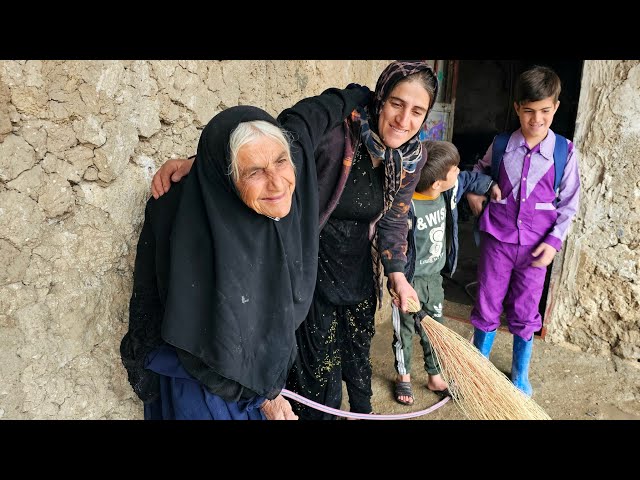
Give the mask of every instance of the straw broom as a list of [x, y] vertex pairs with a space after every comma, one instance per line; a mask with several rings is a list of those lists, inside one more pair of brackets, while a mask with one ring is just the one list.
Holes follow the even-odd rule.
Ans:
[[[539, 405], [521, 391], [465, 338], [436, 321], [424, 312], [416, 302], [409, 298], [409, 313], [415, 313], [414, 319], [418, 320], [428, 336], [436, 361], [439, 365], [443, 378], [448, 384], [451, 397], [467, 418], [481, 420], [547, 420], [551, 419]], [[393, 291], [393, 297], [398, 298]]]

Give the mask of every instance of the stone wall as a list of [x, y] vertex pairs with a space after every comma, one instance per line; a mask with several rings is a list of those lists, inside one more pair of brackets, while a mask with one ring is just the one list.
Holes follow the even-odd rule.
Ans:
[[240, 103], [257, 105], [275, 114], [302, 98], [354, 81], [373, 88], [386, 61], [0, 61], [0, 266], [0, 396], [0, 418], [25, 419], [106, 419], [141, 418], [141, 405], [130, 388], [119, 357], [119, 343], [126, 330], [135, 250], [153, 173], [165, 159], [194, 154], [201, 129], [217, 112]]
[[556, 292], [547, 339], [571, 347], [605, 356], [613, 355], [636, 362], [640, 362], [640, 274], [638, 267], [640, 250], [640, 61], [586, 61], [584, 66], [575, 137], [575, 143], [581, 154], [580, 165], [582, 187], [579, 211], [563, 251], [562, 269], [557, 269]]

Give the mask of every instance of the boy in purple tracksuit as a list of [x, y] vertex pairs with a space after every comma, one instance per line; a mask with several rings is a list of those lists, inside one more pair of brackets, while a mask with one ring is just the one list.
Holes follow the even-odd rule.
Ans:
[[[567, 161], [557, 194], [554, 190], [555, 173], [553, 156], [556, 136], [550, 128], [555, 113], [559, 106], [560, 80], [555, 72], [546, 67], [536, 66], [521, 74], [517, 83], [514, 107], [520, 122], [520, 128], [511, 134], [499, 169], [498, 184], [501, 194], [490, 200], [479, 220], [481, 234], [480, 255], [478, 267], [478, 296], [470, 317], [474, 328], [474, 345], [488, 358], [499, 325], [503, 303], [509, 330], [514, 336], [511, 378], [513, 383], [529, 397], [532, 393], [528, 372], [534, 333], [543, 326], [538, 309], [544, 285], [547, 267], [561, 247], [578, 207], [580, 184], [578, 168], [578, 155], [569, 139]], [[484, 156], [472, 170], [487, 173], [491, 168], [492, 150], [491, 145]], [[479, 213], [483, 197], [468, 195], [472, 210]]]

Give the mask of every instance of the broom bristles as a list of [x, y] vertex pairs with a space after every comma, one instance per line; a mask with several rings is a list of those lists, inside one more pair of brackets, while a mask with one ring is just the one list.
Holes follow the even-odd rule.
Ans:
[[469, 341], [452, 330], [436, 321], [424, 312], [413, 300], [409, 299], [409, 311], [420, 312], [424, 316], [420, 322], [428, 337], [436, 361], [440, 367], [441, 373], [448, 385], [452, 398], [467, 418], [482, 420], [551, 420], [549, 416], [535, 401], [524, 394]]

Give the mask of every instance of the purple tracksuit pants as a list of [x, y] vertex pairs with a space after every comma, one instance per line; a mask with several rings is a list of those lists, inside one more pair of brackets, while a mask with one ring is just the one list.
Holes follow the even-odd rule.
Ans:
[[538, 310], [547, 271], [547, 267], [532, 267], [530, 263], [536, 259], [530, 254], [538, 245], [520, 245], [501, 242], [489, 234], [482, 232], [478, 270], [478, 294], [470, 318], [472, 325], [486, 332], [494, 330], [500, 326], [500, 316], [504, 307], [509, 331], [528, 341], [536, 331], [540, 330], [542, 321]]

